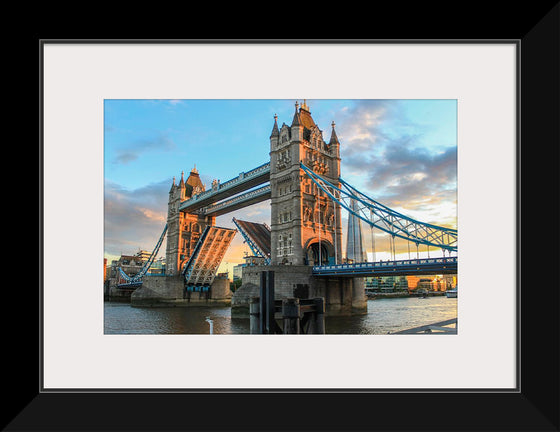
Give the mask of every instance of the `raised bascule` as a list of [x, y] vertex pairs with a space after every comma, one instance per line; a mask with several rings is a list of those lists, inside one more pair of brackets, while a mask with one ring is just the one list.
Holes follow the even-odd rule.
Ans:
[[[145, 273], [133, 276], [126, 275], [125, 283], [139, 285], [130, 297], [133, 305], [168, 305], [228, 303], [232, 305], [232, 315], [247, 315], [251, 298], [259, 295], [260, 275], [265, 271], [275, 272], [275, 298], [323, 298], [327, 315], [365, 314], [367, 307], [363, 277], [374, 275], [435, 274], [457, 273], [457, 257], [449, 255], [457, 250], [457, 230], [420, 222], [395, 211], [360, 192], [341, 177], [340, 144], [333, 121], [329, 142], [323, 140], [323, 133], [315, 123], [305, 102], [300, 106], [296, 101], [294, 114], [290, 126], [285, 123], [279, 126], [276, 114], [270, 137], [270, 161], [222, 183], [215, 179], [207, 190], [195, 166], [185, 182], [183, 172], [178, 184], [173, 181], [169, 194], [167, 223], [152, 255], [156, 255], [163, 238], [167, 234], [166, 259], [167, 275], [145, 278]], [[367, 263], [361, 244], [361, 223], [408, 241], [418, 249], [420, 245], [438, 248], [448, 252], [449, 257]], [[243, 284], [232, 297], [227, 279], [216, 276], [217, 269], [238, 230], [255, 255], [263, 259], [263, 265], [244, 267], [242, 277]], [[270, 225], [232, 219], [237, 229], [215, 227], [216, 217], [266, 200], [270, 200], [271, 216]], [[342, 209], [348, 212], [350, 223], [346, 257], [343, 261], [341, 215]]]

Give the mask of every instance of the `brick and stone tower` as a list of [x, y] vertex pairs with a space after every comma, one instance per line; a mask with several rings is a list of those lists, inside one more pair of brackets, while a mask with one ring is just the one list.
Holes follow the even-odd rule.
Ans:
[[300, 167], [301, 162], [335, 185], [339, 187], [340, 165], [340, 144], [336, 135], [333, 121], [330, 142], [325, 142], [321, 131], [312, 118], [309, 108], [305, 102], [300, 107], [296, 101], [294, 114], [291, 125], [282, 124], [279, 129], [276, 115], [270, 141], [271, 226], [271, 265], [308, 265], [341, 262], [341, 223], [340, 206], [335, 204], [311, 181]]
[[166, 254], [167, 273], [174, 275], [179, 274], [184, 264], [192, 254], [195, 245], [206, 226], [215, 224], [215, 217], [208, 217], [191, 214], [179, 211], [179, 207], [182, 202], [201, 192], [205, 191], [205, 187], [201, 180], [195, 165], [185, 183], [182, 172], [180, 184], [175, 184], [175, 177], [173, 181], [169, 194], [167, 225], [168, 223]]

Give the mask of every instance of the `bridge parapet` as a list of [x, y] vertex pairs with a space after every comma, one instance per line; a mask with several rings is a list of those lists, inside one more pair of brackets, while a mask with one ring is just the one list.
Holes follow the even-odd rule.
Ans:
[[264, 173], [270, 172], [270, 162], [267, 162], [258, 167], [255, 168], [247, 172], [241, 172], [238, 177], [229, 180], [223, 183], [218, 185], [218, 190], [227, 188], [232, 186], [238, 183], [255, 177]]

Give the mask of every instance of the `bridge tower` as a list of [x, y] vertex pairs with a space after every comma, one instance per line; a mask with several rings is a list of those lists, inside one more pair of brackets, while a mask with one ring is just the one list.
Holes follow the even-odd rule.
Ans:
[[300, 162], [338, 186], [340, 173], [340, 146], [333, 123], [329, 143], [324, 141], [322, 132], [313, 120], [308, 106], [305, 102], [300, 106], [296, 101], [294, 114], [291, 125], [282, 124], [279, 129], [276, 115], [270, 139], [271, 228], [271, 265], [315, 265], [341, 262], [341, 242], [342, 238], [340, 206], [328, 198], [305, 174], [300, 167]]
[[169, 194], [167, 224], [168, 224], [166, 254], [166, 259], [167, 273], [173, 275], [179, 274], [184, 264], [192, 254], [195, 245], [207, 225], [215, 225], [215, 217], [186, 213], [179, 210], [181, 202], [189, 199], [195, 194], [205, 191], [205, 187], [200, 178], [196, 165], [191, 171], [185, 183], [184, 178], [184, 174], [182, 171], [180, 183], [175, 185], [175, 177], [173, 181]]
[[241, 316], [249, 314], [249, 299], [260, 295], [260, 290], [262, 271], [273, 271], [275, 275], [275, 298], [324, 298], [326, 315], [341, 315], [362, 314], [367, 312], [367, 302], [363, 278], [330, 276], [326, 277], [315, 277], [312, 273], [312, 266], [322, 264], [342, 264], [341, 206], [323, 192], [302, 168], [302, 164], [333, 184], [340, 187], [340, 145], [333, 122], [328, 144], [323, 138], [323, 133], [313, 119], [309, 108], [305, 102], [300, 106], [296, 101], [294, 114], [290, 125], [283, 123], [280, 128], [276, 114], [270, 138], [270, 169], [269, 173], [271, 216], [270, 228], [271, 239], [270, 264], [266, 266], [248, 266], [243, 269], [243, 284], [232, 297], [232, 315]]

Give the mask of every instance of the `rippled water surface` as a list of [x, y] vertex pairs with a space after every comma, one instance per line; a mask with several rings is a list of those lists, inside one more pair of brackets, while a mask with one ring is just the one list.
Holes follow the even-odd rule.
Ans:
[[[213, 321], [213, 334], [249, 334], [249, 319], [231, 318], [230, 307], [191, 307], [145, 308], [132, 307], [127, 303], [105, 302], [104, 307], [104, 334], [209, 334], [210, 324], [206, 321], [207, 317]], [[457, 317], [457, 299], [443, 296], [435, 296], [426, 298], [400, 298], [368, 300], [368, 313], [360, 316], [344, 317], [327, 317], [325, 323], [326, 334], [384, 334], [441, 321]]]

